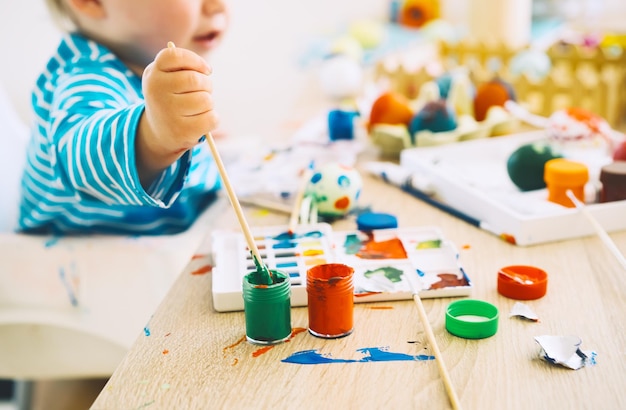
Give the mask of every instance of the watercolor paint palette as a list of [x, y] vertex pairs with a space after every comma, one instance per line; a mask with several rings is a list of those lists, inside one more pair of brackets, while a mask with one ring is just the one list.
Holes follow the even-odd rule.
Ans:
[[[547, 189], [522, 192], [509, 180], [506, 162], [513, 151], [524, 144], [546, 140], [545, 132], [540, 130], [531, 132], [459, 143], [443, 146], [408, 149], [401, 153], [400, 162], [401, 166], [429, 180], [436, 193], [435, 197], [442, 202], [480, 221], [482, 227], [498, 235], [514, 238], [517, 245], [524, 246], [591, 235], [595, 233], [593, 226], [576, 208], [569, 208], [547, 201]], [[594, 203], [600, 167], [609, 162], [610, 158], [590, 151], [578, 150], [569, 158], [586, 164], [589, 168], [590, 182], [586, 188], [587, 209], [607, 232], [626, 230], [626, 201]]]
[[[278, 226], [252, 229], [255, 242], [266, 265], [271, 269], [279, 269], [289, 274], [292, 287], [291, 306], [307, 306], [306, 273], [310, 267], [325, 263], [342, 263], [354, 268], [355, 302], [391, 301], [412, 299], [415, 288], [422, 298], [468, 296], [471, 292], [472, 283], [458, 262], [458, 253], [454, 245], [444, 237], [437, 227], [423, 227], [376, 230], [371, 232], [349, 231], [334, 232], [329, 224], [300, 225], [293, 235], [288, 235], [286, 226]], [[242, 283], [243, 276], [256, 269], [243, 235], [237, 231], [215, 230], [212, 235], [212, 250], [214, 261], [212, 288], [214, 309], [222, 312], [243, 310]]]

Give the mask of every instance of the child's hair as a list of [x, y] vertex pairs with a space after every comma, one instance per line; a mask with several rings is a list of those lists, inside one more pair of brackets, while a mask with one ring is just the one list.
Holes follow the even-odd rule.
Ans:
[[52, 17], [55, 22], [62, 30], [66, 30], [68, 31], [76, 28], [71, 12], [66, 3], [65, 0], [45, 0], [46, 4], [52, 15]]

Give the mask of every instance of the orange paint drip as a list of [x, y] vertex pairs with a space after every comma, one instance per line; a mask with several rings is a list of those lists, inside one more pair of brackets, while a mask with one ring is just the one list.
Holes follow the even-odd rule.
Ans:
[[516, 240], [514, 236], [509, 234], [503, 233], [501, 235], [500, 233], [500, 238], [507, 242], [511, 244], [516, 245]]
[[375, 310], [390, 310], [395, 308], [392, 306], [372, 306], [367, 308]]
[[462, 249], [469, 249], [472, 247], [468, 244], [466, 244], [462, 246]]
[[306, 331], [307, 330], [306, 328], [302, 328], [298, 327], [299, 328], [294, 328], [292, 329], [292, 333], [290, 339], [293, 339], [296, 335]]
[[239, 362], [238, 358], [234, 358], [233, 363], [232, 362], [231, 366], [236, 366], [234, 365], [238, 364], [238, 360]]
[[208, 273], [209, 273], [212, 271], [213, 267], [212, 265], [206, 265], [196, 270], [191, 272], [192, 275], [202, 275]]
[[252, 353], [252, 357], [258, 357], [263, 354], [275, 347], [275, 345], [267, 345], [269, 346], [265, 346], [257, 350]]
[[238, 340], [234, 343], [223, 348], [223, 353], [226, 354], [227, 350], [235, 348], [237, 346], [242, 343], [246, 340], [246, 336], [244, 335]]

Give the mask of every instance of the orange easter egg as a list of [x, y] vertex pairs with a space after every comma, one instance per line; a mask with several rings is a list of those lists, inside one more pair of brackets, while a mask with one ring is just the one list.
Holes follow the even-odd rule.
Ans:
[[476, 121], [481, 121], [485, 120], [489, 108], [493, 106], [503, 106], [507, 100], [515, 100], [515, 96], [512, 87], [503, 81], [498, 79], [494, 79], [480, 85], [477, 89], [474, 101], [474, 112]]
[[405, 26], [415, 28], [419, 28], [430, 21], [439, 18], [440, 13], [439, 10], [439, 0], [405, 0], [400, 10], [399, 17], [398, 16], [399, 23]]
[[368, 130], [371, 130], [371, 127], [377, 124], [389, 124], [394, 125], [403, 124], [408, 126], [413, 116], [413, 112], [407, 98], [400, 94], [392, 92], [386, 92], [379, 96], [374, 102], [372, 106], [369, 118]]

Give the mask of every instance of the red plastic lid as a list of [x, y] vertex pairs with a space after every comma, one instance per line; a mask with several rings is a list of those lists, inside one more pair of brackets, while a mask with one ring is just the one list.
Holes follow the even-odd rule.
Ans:
[[507, 297], [518, 300], [531, 300], [541, 298], [546, 294], [547, 288], [547, 273], [543, 270], [537, 267], [522, 265], [513, 265], [501, 268], [498, 273], [497, 285], [497, 289], [500, 294]]

